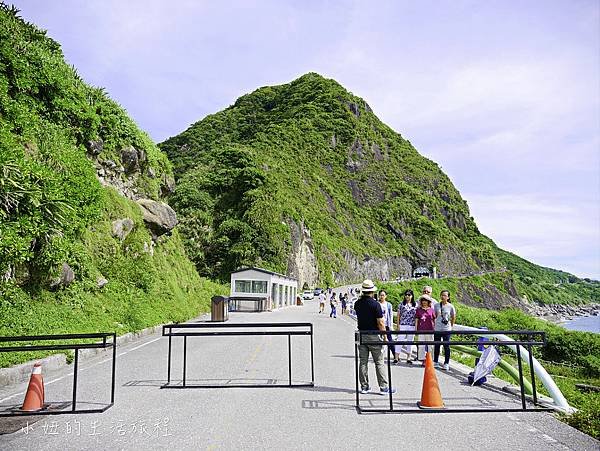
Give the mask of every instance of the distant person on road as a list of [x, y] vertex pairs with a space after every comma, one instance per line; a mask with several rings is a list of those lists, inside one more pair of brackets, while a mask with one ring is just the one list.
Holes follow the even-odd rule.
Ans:
[[326, 297], [324, 292], [322, 291], [319, 295], [319, 312], [317, 313], [322, 313], [325, 309], [325, 299]]
[[[435, 326], [434, 339], [437, 341], [444, 341], [444, 370], [449, 370], [450, 350], [449, 342], [451, 337], [450, 333], [455, 323], [456, 315], [455, 307], [450, 302], [450, 294], [448, 290], [442, 290], [440, 294], [440, 302], [434, 307], [435, 317]], [[438, 361], [440, 352], [440, 345], [436, 344], [434, 348], [434, 366], [439, 367]]]
[[336, 318], [336, 314], [337, 302], [335, 291], [331, 296], [330, 301], [330, 309], [331, 307], [330, 317]]
[[348, 293], [344, 294], [341, 300], [341, 308], [342, 308], [341, 312], [342, 316], [345, 314], [347, 314], [347, 309]]
[[[431, 306], [433, 300], [430, 295], [422, 294], [419, 299], [419, 307], [417, 307], [415, 315], [415, 324], [417, 332], [424, 332], [417, 335], [417, 341], [432, 341], [433, 337], [435, 316], [434, 310]], [[418, 345], [417, 359], [422, 362], [422, 366], [425, 366], [425, 362], [426, 352], [430, 352], [430, 345]]]
[[[368, 335], [364, 334], [361, 339], [362, 343], [358, 345], [360, 362], [359, 367], [359, 378], [361, 389], [361, 393], [365, 394], [370, 392], [368, 373], [368, 365], [369, 353], [371, 354], [375, 364], [376, 374], [381, 394], [395, 393], [395, 389], [389, 387], [385, 371], [382, 342], [385, 340], [385, 335]], [[374, 298], [377, 288], [371, 280], [363, 280], [361, 297], [355, 302], [354, 307], [357, 317], [357, 326], [359, 331], [372, 331], [376, 330], [385, 332], [385, 325], [382, 311], [378, 303]]]
[[[385, 328], [388, 333], [386, 335], [388, 341], [393, 341], [391, 332], [393, 323], [393, 307], [391, 303], [387, 301], [387, 292], [384, 290], [380, 290], [378, 294], [378, 301], [383, 314], [384, 320]], [[388, 344], [388, 348], [389, 347], [393, 356], [395, 355], [395, 346]], [[398, 363], [395, 359], [393, 363]]]
[[[402, 331], [415, 331], [415, 316], [417, 307], [414, 298], [414, 294], [411, 289], [407, 289], [404, 293], [404, 300], [398, 305], [397, 324], [397, 330]], [[407, 343], [407, 345], [396, 346], [395, 362], [399, 362], [400, 358], [400, 352], [404, 352], [406, 355], [406, 364], [412, 364], [412, 353], [413, 345]], [[403, 334], [398, 334], [398, 341], [414, 341], [414, 335]]]

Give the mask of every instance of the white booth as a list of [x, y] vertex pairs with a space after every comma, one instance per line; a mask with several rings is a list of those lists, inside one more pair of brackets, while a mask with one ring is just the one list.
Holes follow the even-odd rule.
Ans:
[[288, 305], [294, 305], [297, 294], [298, 280], [288, 276], [263, 269], [254, 267], [240, 269], [231, 273], [230, 298], [230, 305], [233, 301], [233, 309], [247, 311], [260, 311], [282, 307]]

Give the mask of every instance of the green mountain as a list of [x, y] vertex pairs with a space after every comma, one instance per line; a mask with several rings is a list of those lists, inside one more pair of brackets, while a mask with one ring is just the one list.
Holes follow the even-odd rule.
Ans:
[[124, 332], [167, 321], [186, 319], [207, 307], [208, 289], [223, 289], [200, 278], [185, 253], [179, 234], [173, 227], [177, 221], [174, 211], [161, 201], [161, 196], [173, 189], [173, 175], [170, 162], [144, 132], [140, 131], [122, 108], [108, 97], [102, 89], [86, 85], [73, 68], [66, 64], [59, 45], [38, 29], [19, 18], [14, 8], [0, 4], [0, 335], [106, 330]]
[[[180, 216], [187, 249], [201, 275], [225, 279], [234, 268], [246, 265], [257, 265], [294, 275], [309, 286], [357, 281], [364, 277], [384, 280], [411, 276], [416, 268], [423, 266], [445, 276], [460, 276], [492, 271], [504, 274], [506, 289], [514, 299], [528, 298], [548, 302], [570, 301], [571, 289], [555, 298], [556, 284], [581, 281], [566, 273], [542, 268], [501, 250], [488, 238], [480, 233], [465, 201], [437, 164], [419, 154], [409, 141], [380, 121], [365, 101], [349, 92], [336, 82], [314, 73], [309, 73], [288, 84], [264, 87], [241, 97], [231, 106], [192, 125], [180, 134], [159, 144], [173, 163], [178, 185], [169, 200]], [[575, 301], [591, 300], [588, 288]], [[534, 290], [531, 285], [542, 284]]]

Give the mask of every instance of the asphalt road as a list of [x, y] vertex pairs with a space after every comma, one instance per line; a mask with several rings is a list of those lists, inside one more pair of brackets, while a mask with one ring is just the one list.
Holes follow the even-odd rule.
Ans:
[[[0, 420], [0, 450], [43, 450], [256, 449], [311, 450], [386, 449], [505, 450], [555, 449], [598, 450], [600, 443], [566, 425], [547, 413], [395, 414], [358, 414], [355, 408], [354, 335], [355, 323], [347, 317], [334, 319], [327, 314], [318, 314], [318, 302], [310, 301], [301, 307], [289, 307], [270, 313], [232, 313], [229, 322], [310, 322], [314, 324], [315, 388], [251, 388], [161, 389], [166, 380], [167, 339], [156, 334], [118, 348], [116, 401], [114, 406], [102, 414], [47, 416]], [[217, 384], [288, 383], [287, 338], [281, 336], [239, 337], [195, 337], [188, 340], [187, 382]], [[454, 371], [438, 371], [440, 385], [446, 406], [480, 407], [486, 405], [518, 405], [518, 399], [497, 391], [465, 385], [463, 376]], [[101, 355], [80, 363], [80, 408], [109, 400], [110, 355]], [[405, 366], [392, 368], [392, 380], [398, 391], [394, 396], [395, 405], [413, 407], [420, 398], [423, 369]], [[294, 383], [310, 382], [310, 342], [308, 337], [292, 337], [292, 367]], [[71, 367], [62, 371], [44, 375], [47, 401], [55, 403], [71, 399]], [[0, 407], [22, 402], [24, 385], [0, 388]], [[180, 383], [182, 340], [176, 339], [173, 348], [173, 382]], [[374, 394], [361, 396], [362, 406], [387, 406], [388, 398]], [[371, 384], [376, 386], [374, 370], [371, 364]]]

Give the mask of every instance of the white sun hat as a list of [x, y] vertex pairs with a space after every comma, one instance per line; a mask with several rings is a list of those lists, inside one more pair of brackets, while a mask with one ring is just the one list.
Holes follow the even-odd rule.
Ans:
[[367, 279], [363, 281], [361, 288], [361, 290], [363, 293], [368, 292], [375, 292], [377, 291], [377, 287], [374, 284], [372, 280], [368, 279]]

